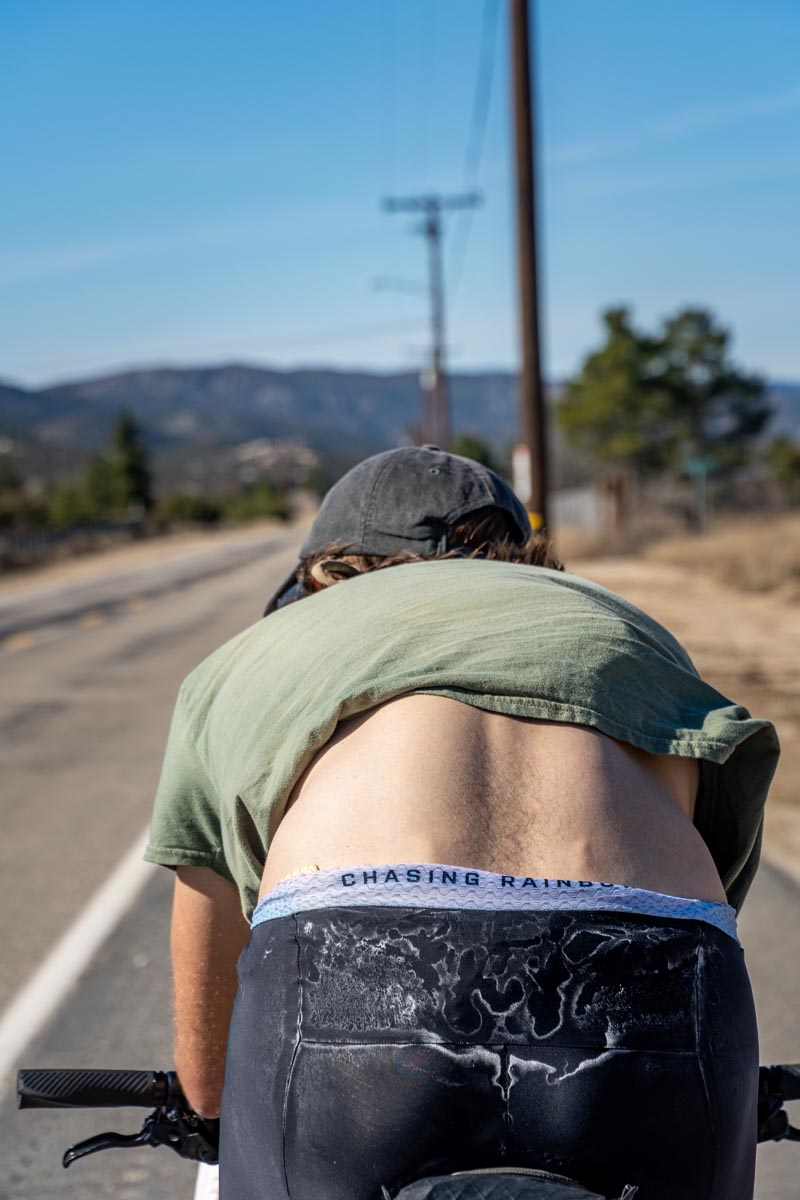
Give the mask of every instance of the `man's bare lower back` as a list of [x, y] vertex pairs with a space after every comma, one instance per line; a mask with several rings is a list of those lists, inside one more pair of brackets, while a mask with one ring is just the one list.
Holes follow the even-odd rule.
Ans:
[[443, 697], [415, 694], [396, 699], [343, 724], [298, 782], [270, 849], [261, 886], [262, 895], [287, 875], [305, 869], [401, 862], [438, 862], [543, 878], [595, 880], [713, 901], [725, 901], [724, 891], [708, 850], [692, 823], [699, 768], [694, 760], [651, 755], [586, 727], [517, 718], [492, 713]]

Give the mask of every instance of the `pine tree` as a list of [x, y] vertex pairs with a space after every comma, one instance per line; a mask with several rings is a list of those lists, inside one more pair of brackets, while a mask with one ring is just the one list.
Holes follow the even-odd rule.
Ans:
[[112, 433], [112, 458], [118, 485], [118, 494], [123, 506], [140, 508], [147, 512], [153, 507], [153, 483], [148, 450], [133, 415], [123, 410]]
[[569, 442], [602, 463], [633, 470], [642, 476], [680, 470], [691, 457], [723, 470], [741, 464], [770, 413], [762, 380], [735, 367], [729, 356], [729, 332], [717, 324], [712, 314], [703, 309], [686, 309], [665, 320], [656, 334], [642, 333], [633, 326], [628, 308], [620, 307], [604, 312], [605, 338], [603, 345], [584, 359], [580, 372], [567, 383], [556, 417]]

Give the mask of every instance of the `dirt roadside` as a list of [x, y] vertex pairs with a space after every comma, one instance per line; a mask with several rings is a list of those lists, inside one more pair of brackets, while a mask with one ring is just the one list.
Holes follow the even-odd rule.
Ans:
[[747, 707], [754, 716], [767, 718], [775, 723], [782, 745], [782, 754], [767, 808], [765, 851], [773, 862], [800, 883], [800, 606], [777, 594], [756, 594], [733, 590], [709, 576], [683, 567], [627, 558], [570, 561], [568, 570], [593, 580], [622, 595], [665, 625], [685, 646], [701, 674], [722, 693]]

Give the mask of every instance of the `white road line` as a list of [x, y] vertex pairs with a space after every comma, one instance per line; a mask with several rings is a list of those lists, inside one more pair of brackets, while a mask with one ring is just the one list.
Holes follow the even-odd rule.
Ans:
[[155, 866], [141, 860], [149, 833], [146, 829], [136, 840], [33, 974], [0, 1016], [0, 1093], [13, 1082], [10, 1072], [24, 1050], [56, 1011], [69, 991], [157, 870]]

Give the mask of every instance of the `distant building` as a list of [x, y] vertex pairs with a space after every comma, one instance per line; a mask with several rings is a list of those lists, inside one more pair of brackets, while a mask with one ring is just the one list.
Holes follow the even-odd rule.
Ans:
[[301, 484], [305, 481], [309, 471], [318, 465], [319, 456], [303, 442], [286, 439], [259, 438], [242, 443], [235, 448], [234, 455], [240, 477], [247, 482], [253, 482], [260, 474], [281, 475], [288, 483]]

